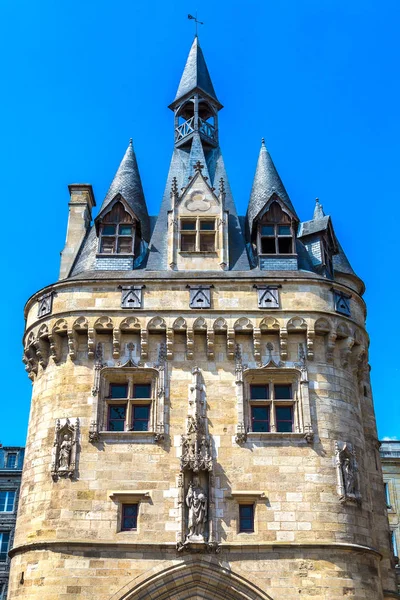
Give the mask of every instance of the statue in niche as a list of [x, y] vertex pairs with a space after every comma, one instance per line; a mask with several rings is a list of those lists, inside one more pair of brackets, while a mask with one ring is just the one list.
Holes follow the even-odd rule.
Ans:
[[72, 440], [70, 436], [64, 434], [63, 440], [60, 446], [59, 453], [58, 467], [59, 471], [69, 470], [72, 447]]
[[345, 503], [347, 502], [359, 504], [361, 503], [360, 483], [356, 452], [352, 444], [348, 442], [336, 441], [335, 445], [336, 457], [337, 478], [338, 482], [338, 493], [340, 497], [340, 501]]
[[199, 476], [194, 476], [192, 481], [190, 482], [188, 491], [186, 497], [186, 504], [189, 510], [188, 519], [188, 531], [187, 540], [203, 542], [204, 540], [204, 533], [207, 517], [207, 496], [200, 484]]
[[60, 477], [67, 477], [74, 478], [76, 475], [76, 466], [79, 432], [79, 419], [76, 419], [73, 424], [68, 418], [64, 419], [57, 419], [56, 423], [53, 449], [53, 453], [51, 469], [51, 473], [55, 482]]

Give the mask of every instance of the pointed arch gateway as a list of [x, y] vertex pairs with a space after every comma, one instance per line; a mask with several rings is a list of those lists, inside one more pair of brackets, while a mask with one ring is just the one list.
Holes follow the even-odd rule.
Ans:
[[132, 587], [132, 582], [110, 598], [110, 600], [161, 600], [274, 600], [271, 596], [266, 594], [253, 583], [237, 574], [212, 562], [199, 560], [185, 562], [159, 571], [150, 577], [144, 578]]

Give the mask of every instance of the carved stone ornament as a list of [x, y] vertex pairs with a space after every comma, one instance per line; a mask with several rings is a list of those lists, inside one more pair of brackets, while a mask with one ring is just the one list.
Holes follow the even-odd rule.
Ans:
[[190, 295], [189, 307], [193, 309], [206, 309], [211, 308], [211, 291], [212, 285], [203, 285], [193, 286], [188, 286]]
[[56, 422], [51, 470], [51, 473], [54, 481], [61, 477], [75, 478], [76, 474], [76, 465], [79, 437], [79, 419], [77, 418], [73, 425], [67, 417], [66, 419], [58, 419]]
[[336, 441], [335, 444], [336, 464], [337, 476], [337, 489], [341, 502], [346, 503], [348, 502], [357, 504], [361, 504], [361, 498], [359, 480], [359, 473], [355, 449], [354, 449], [352, 444], [348, 442]]
[[142, 308], [142, 289], [146, 286], [142, 285], [137, 286], [119, 286], [119, 289], [121, 289], [121, 308], [134, 309], [138, 309]]
[[339, 313], [347, 316], [351, 316], [351, 312], [350, 303], [351, 296], [342, 292], [337, 290], [333, 290], [335, 311]]
[[279, 298], [279, 294], [278, 289], [281, 286], [260, 286], [257, 285], [253, 286], [257, 289], [258, 297], [258, 307], [262, 309], [275, 309], [280, 308]]
[[53, 301], [54, 292], [50, 292], [43, 295], [38, 298], [38, 317], [42, 317], [51, 314]]

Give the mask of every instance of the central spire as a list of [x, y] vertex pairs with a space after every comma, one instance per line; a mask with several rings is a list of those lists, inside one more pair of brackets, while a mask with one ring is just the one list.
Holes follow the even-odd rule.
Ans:
[[218, 104], [218, 108], [223, 108], [219, 102], [215, 92], [213, 84], [211, 79], [197, 35], [196, 35], [190, 50], [174, 101], [169, 108], [173, 108], [177, 102], [194, 92], [196, 90], [204, 93]]

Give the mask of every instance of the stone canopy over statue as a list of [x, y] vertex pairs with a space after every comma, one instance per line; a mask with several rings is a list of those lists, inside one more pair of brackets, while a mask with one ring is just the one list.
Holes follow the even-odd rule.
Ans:
[[193, 542], [204, 542], [204, 532], [207, 519], [207, 496], [200, 484], [199, 476], [194, 476], [192, 481], [190, 482], [186, 498], [186, 504], [188, 508], [188, 532], [186, 540]]

